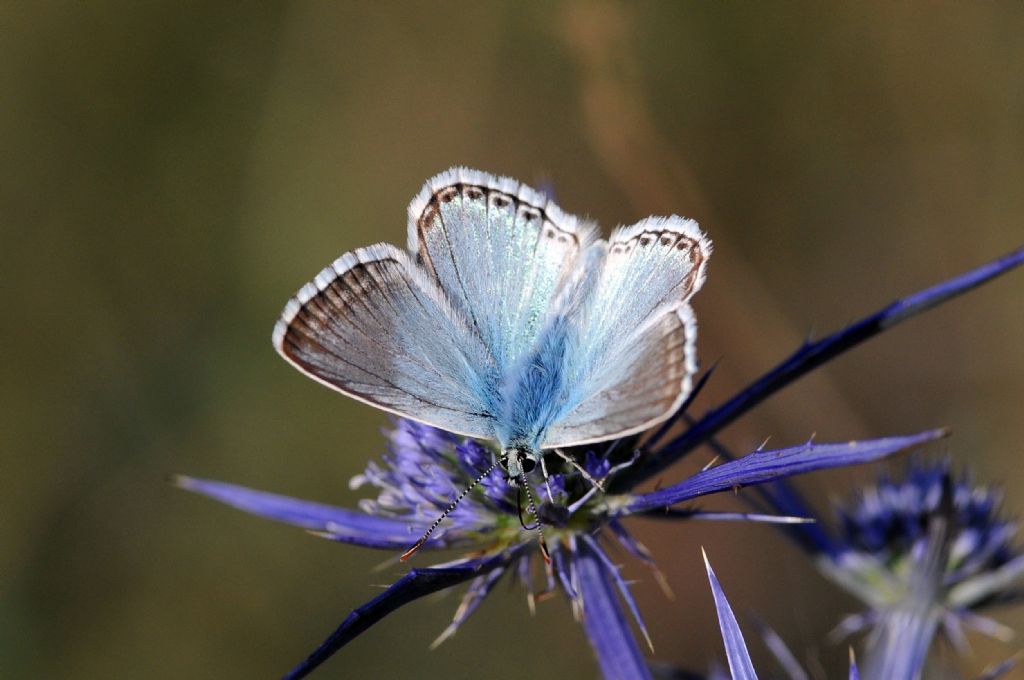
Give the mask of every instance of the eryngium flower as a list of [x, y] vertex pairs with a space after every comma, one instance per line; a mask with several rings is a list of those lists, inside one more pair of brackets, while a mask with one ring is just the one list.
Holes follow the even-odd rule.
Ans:
[[1017, 600], [1024, 594], [1019, 585], [1024, 572], [1024, 557], [1013, 543], [1018, 524], [1000, 515], [1001, 494], [992, 488], [973, 484], [965, 475], [954, 479], [948, 462], [911, 464], [900, 481], [883, 476], [840, 508], [839, 549], [819, 562], [827, 575], [867, 605], [867, 611], [847, 618], [839, 629], [846, 633], [871, 630], [864, 666], [869, 678], [883, 669], [903, 668], [903, 677], [912, 678], [922, 673], [935, 634], [941, 634], [959, 648], [966, 649], [963, 629], [972, 629], [1006, 640], [1013, 632], [977, 612], [990, 605]]
[[[716, 446], [715, 435], [773, 393], [862, 342], [918, 314], [994, 278], [1024, 262], [1024, 248], [934, 287], [897, 301], [820, 340], [806, 343], [733, 397], [691, 421], [683, 433], [669, 439], [673, 426], [681, 423], [689, 404], [651, 433], [567, 452], [602, 481], [608, 493], [598, 491], [576, 471], [553, 458], [548, 468], [555, 473], [549, 487], [539, 482], [533, 489], [553, 554], [551, 567], [533, 568], [538, 547], [535, 532], [523, 528], [514, 493], [500, 476], [491, 475], [467, 497], [423, 547], [469, 550], [464, 558], [427, 568], [414, 568], [371, 601], [355, 609], [315, 651], [285, 677], [301, 678], [388, 614], [415, 599], [471, 580], [471, 585], [445, 637], [455, 631], [503, 576], [511, 574], [523, 582], [531, 602], [537, 575], [545, 592], [560, 588], [576, 606], [605, 677], [627, 679], [652, 677], [626, 618], [622, 603], [639, 622], [637, 609], [619, 572], [602, 547], [601, 540], [613, 540], [650, 565], [650, 553], [630, 536], [622, 520], [636, 514], [665, 518], [766, 519], [791, 523], [804, 513], [781, 510], [782, 518], [706, 512], [677, 506], [700, 496], [770, 482], [801, 473], [876, 460], [943, 435], [939, 429], [909, 436], [833, 444], [808, 444], [772, 451], [760, 450], [700, 472], [673, 485], [650, 493], [634, 493], [634, 489], [703, 445]], [[179, 477], [179, 485], [254, 514], [293, 524], [340, 542], [396, 551], [405, 550], [454, 498], [493, 461], [494, 450], [423, 425], [399, 421], [390, 436], [392, 449], [381, 463], [371, 463], [355, 484], [374, 486], [378, 495], [355, 510], [295, 499], [214, 481]], [[793, 534], [803, 542], [825, 541], [825, 535], [804, 523], [805, 531]], [[706, 372], [690, 395], [691, 402], [711, 374]]]
[[[522, 582], [531, 610], [538, 590], [547, 593], [559, 589], [571, 600], [608, 677], [647, 678], [646, 663], [630, 632], [619, 598], [646, 637], [646, 630], [627, 584], [601, 544], [601, 538], [617, 542], [626, 551], [653, 568], [650, 552], [630, 535], [622, 520], [631, 515], [651, 513], [671, 519], [697, 518], [754, 519], [789, 522], [801, 519], [688, 511], [665, 514], [666, 508], [697, 497], [812, 470], [871, 461], [943, 436], [944, 431], [934, 430], [915, 435], [835, 444], [806, 444], [786, 449], [763, 451], [701, 471], [677, 484], [646, 494], [602, 494], [580, 472], [551, 455], [549, 483], [537, 482], [533, 487], [551, 556], [550, 565], [538, 558], [536, 531], [524, 526], [520, 513], [519, 489], [510, 486], [496, 468], [456, 506], [423, 549], [452, 548], [468, 551], [468, 557], [426, 569], [415, 569], [348, 619], [310, 658], [291, 672], [290, 678], [302, 677], [387, 612], [414, 598], [466, 581], [472, 581], [451, 625], [439, 636], [437, 643], [451, 636], [506, 574]], [[409, 546], [468, 485], [493, 464], [498, 450], [413, 421], [399, 419], [388, 433], [389, 451], [380, 462], [371, 462], [351, 483], [356, 487], [370, 487], [377, 496], [361, 501], [357, 512], [204, 480], [180, 477], [179, 485], [250, 512], [297, 525], [334, 541], [399, 551]], [[615, 452], [576, 451], [588, 475], [607, 484], [636, 461], [635, 439], [617, 442], [630, 454], [617, 464]]]

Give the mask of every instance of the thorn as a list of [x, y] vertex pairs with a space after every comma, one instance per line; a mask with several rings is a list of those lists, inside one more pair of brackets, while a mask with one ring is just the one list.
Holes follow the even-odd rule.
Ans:
[[720, 456], [716, 454], [706, 465], [702, 467], [701, 472], [707, 471], [709, 469], [719, 460]]
[[429, 650], [433, 651], [452, 636], [456, 630], [456, 626], [450, 625], [429, 645]]
[[387, 569], [392, 567], [399, 561], [393, 556], [391, 556], [381, 562], [371, 569], [371, 573], [378, 573], [382, 572]]
[[325, 531], [306, 529], [305, 534], [321, 538], [329, 539], [333, 538], [333, 534]]
[[654, 566], [652, 570], [655, 580], [666, 598], [671, 601], [675, 601], [676, 596], [667, 578], [663, 572], [655, 566]]

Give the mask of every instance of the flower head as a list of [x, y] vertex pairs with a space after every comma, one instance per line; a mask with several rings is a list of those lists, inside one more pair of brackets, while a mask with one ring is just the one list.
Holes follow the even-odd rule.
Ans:
[[[862, 489], [846, 504], [839, 508], [842, 539], [846, 549], [837, 561], [870, 564], [869, 571], [879, 569], [884, 571], [886, 583], [897, 585], [906, 583], [916, 555], [920, 554], [929, 540], [929, 529], [933, 518], [949, 511], [950, 532], [947, 538], [949, 545], [943, 581], [955, 607], [981, 607], [997, 595], [989, 576], [994, 573], [1018, 573], [1024, 566], [1019, 549], [1013, 542], [1018, 526], [1016, 522], [1003, 516], [1000, 507], [1002, 494], [992, 487], [974, 484], [966, 475], [953, 479], [948, 462], [910, 464], [900, 481], [883, 474], [876, 483]], [[891, 599], [900, 595], [896, 593], [876, 594], [877, 599]], [[942, 507], [946, 493], [949, 497], [949, 509]], [[861, 577], [875, 580], [868, 572]]]
[[[704, 444], [714, 444], [714, 435], [774, 392], [869, 337], [1024, 262], [1023, 250], [893, 304], [828, 337], [805, 345], [725, 403], [694, 420], [679, 437], [667, 437], [690, 403], [654, 431], [639, 436], [564, 452], [574, 463], [548, 455], [548, 480], [534, 474], [529, 491], [538, 502], [533, 517], [521, 517], [522, 501], [493, 465], [498, 451], [485, 444], [464, 439], [427, 426], [400, 419], [388, 434], [389, 449], [380, 462], [371, 462], [352, 484], [374, 492], [354, 510], [276, 495], [220, 482], [183, 477], [176, 480], [180, 486], [257, 515], [290, 523], [337, 542], [396, 551], [404, 549], [447, 513], [423, 549], [450, 548], [465, 551], [456, 560], [424, 568], [413, 568], [371, 601], [355, 609], [321, 645], [286, 677], [301, 678], [392, 611], [413, 600], [469, 581], [470, 585], [450, 627], [440, 637], [449, 637], [506, 574], [521, 581], [532, 607], [535, 589], [560, 590], [573, 602], [606, 677], [649, 678], [647, 663], [632, 634], [625, 609], [643, 626], [627, 585], [602, 547], [602, 541], [615, 541], [640, 560], [652, 565], [651, 554], [630, 535], [622, 520], [637, 515], [676, 519], [765, 519], [784, 522], [806, 521], [785, 509], [780, 517], [706, 512], [677, 506], [706, 495], [756, 485], [811, 471], [874, 461], [944, 435], [940, 429], [914, 435], [830, 444], [808, 443], [772, 451], [756, 450], [649, 493], [636, 493], [637, 486]], [[552, 559], [538, 570], [537, 532], [528, 527], [539, 520], [546, 534]], [[690, 402], [699, 393], [709, 371], [690, 394]], [[478, 486], [465, 492], [479, 478]]]
[[1010, 633], [1003, 626], [977, 613], [987, 605], [1020, 597], [1019, 583], [1024, 573], [1024, 556], [1014, 543], [1018, 523], [1003, 516], [1000, 510], [1001, 493], [988, 486], [976, 485], [966, 476], [954, 477], [948, 462], [910, 464], [901, 480], [885, 476], [864, 488], [839, 509], [841, 550], [821, 561], [823, 569], [832, 579], [864, 602], [868, 611], [847, 618], [841, 628], [845, 633], [871, 629], [882, 641], [873, 648], [888, 650], [885, 665], [906, 661], [910, 678], [921, 669], [934, 633], [940, 633], [955, 644], [962, 645], [964, 627], [1002, 638]]
[[[532, 610], [536, 593], [559, 590], [572, 601], [574, 614], [583, 622], [606, 674], [617, 677], [647, 677], [646, 662], [631, 635], [621, 601], [651, 645], [638, 609], [618, 568], [602, 547], [602, 539], [615, 543], [653, 569], [651, 553], [631, 535], [622, 520], [635, 514], [680, 518], [737, 519], [735, 513], [665, 512], [672, 506], [700, 496], [812, 470], [873, 460], [942, 436], [943, 431], [841, 444], [809, 444], [773, 451], [761, 451], [702, 471], [674, 485], [646, 494], [600, 492], [600, 488], [632, 469], [641, 455], [634, 438], [602, 446], [601, 456], [591, 448], [563, 452], [583, 462], [572, 466], [553, 454], [548, 465], [550, 477], [531, 480], [534, 497], [540, 500], [534, 517], [524, 517], [520, 488], [509, 485], [494, 464], [498, 449], [402, 418], [387, 432], [388, 452], [351, 481], [353, 486], [373, 492], [355, 511], [268, 494], [218, 482], [181, 477], [179, 485], [251, 512], [295, 524], [329, 539], [372, 547], [396, 549], [406, 547], [430, 527], [438, 526], [423, 549], [453, 548], [467, 551], [465, 558], [426, 569], [415, 569], [351, 618], [289, 677], [302, 677], [371, 623], [373, 613], [382, 616], [402, 602], [465, 581], [472, 581], [451, 624], [436, 641], [449, 639], [505, 574], [521, 582]], [[539, 518], [545, 532], [551, 560], [537, 560], [538, 533], [531, 524]], [[799, 518], [760, 517], [769, 521], [803, 521]]]

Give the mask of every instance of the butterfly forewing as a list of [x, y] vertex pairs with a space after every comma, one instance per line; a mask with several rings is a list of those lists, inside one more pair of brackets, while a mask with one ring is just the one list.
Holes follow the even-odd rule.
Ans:
[[274, 346], [290, 363], [320, 382], [383, 409], [462, 434], [487, 438], [494, 436], [493, 420], [488, 399], [488, 384], [493, 383], [493, 361], [480, 338], [429, 277], [422, 272], [408, 254], [393, 246], [380, 244], [346, 254], [323, 271], [288, 303], [274, 332]]
[[642, 330], [647, 322], [690, 299], [703, 284], [710, 245], [693, 220], [674, 218], [650, 218], [630, 227], [617, 229], [610, 238], [603, 269], [590, 298], [586, 314], [586, 346], [600, 355], [606, 346], [626, 344], [631, 335]]
[[513, 180], [457, 168], [431, 179], [410, 206], [409, 248], [481, 336], [502, 370], [507, 370], [534, 345], [557, 292], [572, 270], [581, 251], [596, 238], [593, 226], [564, 213], [541, 194]]

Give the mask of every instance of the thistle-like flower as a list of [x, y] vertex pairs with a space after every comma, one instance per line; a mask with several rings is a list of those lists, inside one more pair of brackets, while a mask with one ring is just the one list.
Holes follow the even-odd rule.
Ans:
[[884, 476], [840, 508], [840, 549], [819, 561], [825, 574], [863, 602], [868, 610], [845, 619], [839, 630], [845, 633], [870, 631], [865, 667], [870, 674], [881, 668], [903, 668], [905, 678], [920, 676], [937, 633], [965, 651], [964, 629], [972, 629], [1007, 641], [1013, 632], [979, 612], [989, 605], [1021, 599], [1024, 556], [1013, 543], [1018, 526], [1000, 514], [1000, 493], [990, 487], [974, 485], [965, 475], [955, 479], [948, 462], [912, 464], [900, 481]]
[[[899, 301], [819, 341], [810, 342], [720, 406], [691, 421], [682, 435], [668, 436], [711, 373], [705, 373], [679, 412], [652, 432], [565, 452], [587, 472], [550, 455], [548, 482], [536, 481], [528, 490], [537, 503], [532, 516], [499, 472], [484, 473], [495, 464], [496, 449], [409, 421], [398, 420], [389, 434], [389, 451], [380, 463], [372, 463], [352, 483], [376, 492], [355, 510], [294, 499], [209, 480], [179, 477], [178, 485], [255, 514], [293, 524], [335, 541], [395, 551], [407, 549], [444, 512], [450, 512], [423, 547], [461, 549], [465, 557], [426, 568], [414, 568], [368, 603], [355, 609], [315, 651], [286, 676], [301, 678], [382, 618], [413, 599], [471, 581], [453, 622], [439, 639], [449, 638], [504, 576], [521, 580], [531, 604], [537, 591], [561, 590], [574, 604], [606, 678], [651, 678], [644, 655], [630, 630], [626, 610], [643, 626], [628, 587], [602, 546], [613, 540], [639, 559], [653, 567], [652, 555], [630, 535], [623, 521], [637, 515], [679, 519], [757, 519], [788, 523], [804, 521], [798, 512], [783, 510], [775, 517], [706, 512], [679, 506], [696, 498], [817, 470], [873, 461], [942, 436], [943, 431], [836, 444], [805, 444], [773, 451], [759, 450], [708, 469], [651, 493], [636, 493], [636, 488], [703, 444], [713, 444], [716, 434], [767, 397], [832, 358], [896, 324], [1003, 273], [1024, 261], [1024, 249], [951, 280]], [[539, 521], [544, 527], [552, 560], [538, 560], [538, 537], [532, 526]], [[477, 478], [481, 481], [452, 509], [452, 504]], [[803, 536], [817, 536], [810, 528]]]
[[[603, 494], [579, 471], [553, 458], [548, 483], [538, 482], [534, 487], [552, 561], [532, 559], [539, 553], [533, 517], [523, 517], [519, 489], [507, 485], [503, 474], [492, 466], [498, 450], [412, 421], [398, 419], [389, 434], [389, 453], [351, 481], [355, 487], [371, 487], [377, 497], [364, 499], [356, 512], [204, 480], [180, 478], [179, 485], [253, 513], [292, 523], [332, 540], [397, 551], [406, 548], [488, 468], [493, 468], [448, 514], [424, 549], [453, 548], [468, 551], [467, 558], [425, 569], [415, 569], [344, 623], [310, 658], [290, 673], [289, 678], [302, 677], [401, 601], [467, 581], [472, 581], [452, 623], [436, 641], [450, 638], [505, 574], [521, 582], [532, 610], [537, 592], [562, 591], [574, 605], [608, 677], [646, 677], [646, 663], [630, 632], [619, 597], [646, 638], [646, 629], [626, 583], [601, 544], [602, 538], [614, 541], [653, 569], [652, 554], [629, 533], [622, 520], [632, 515], [653, 513], [673, 519], [698, 518], [801, 522], [802, 518], [688, 511], [665, 514], [665, 509], [693, 498], [799, 472], [874, 460], [942, 436], [940, 429], [910, 436], [834, 444], [807, 444], [783, 450], [761, 451], [701, 472], [680, 483], [649, 494]], [[603, 484], [635, 465], [639, 453], [633, 441], [619, 440], [627, 456], [589, 450], [578, 453], [587, 474]]]

